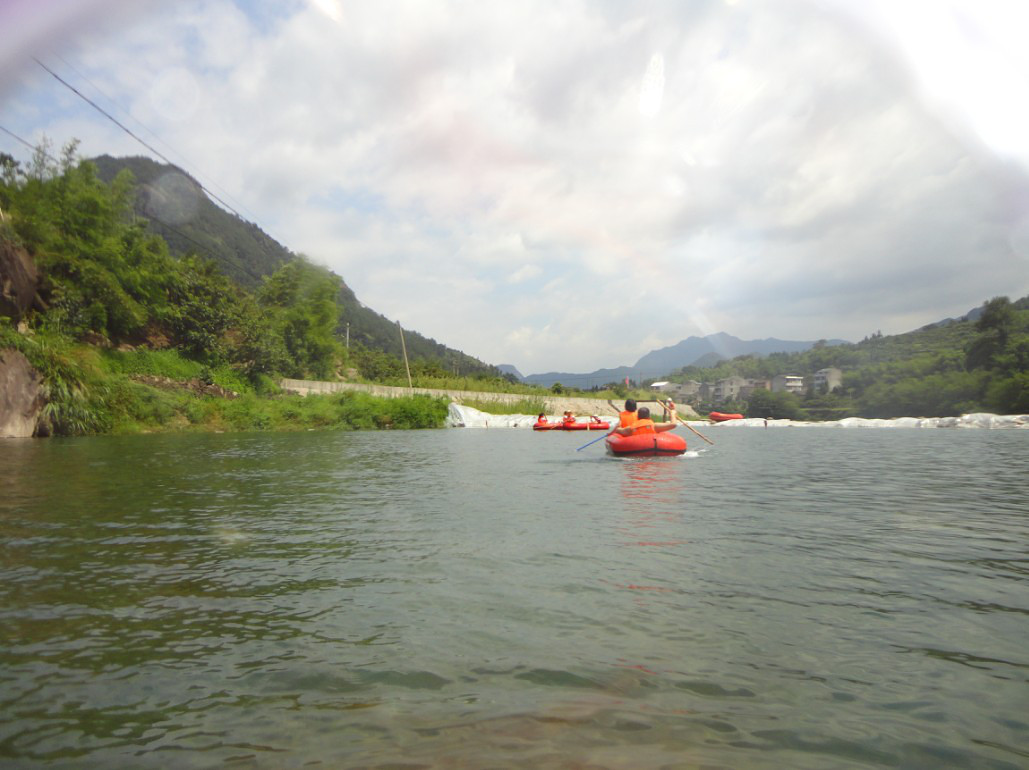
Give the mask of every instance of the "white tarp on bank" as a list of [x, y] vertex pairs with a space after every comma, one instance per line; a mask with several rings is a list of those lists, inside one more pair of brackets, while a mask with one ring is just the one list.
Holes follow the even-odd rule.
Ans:
[[[963, 415], [959, 417], [923, 418], [868, 419], [853, 417], [836, 421], [818, 422], [807, 422], [784, 420], [767, 420], [767, 427], [899, 428], [967, 428], [1000, 429], [1018, 428], [1029, 429], [1029, 415], [1000, 415], [978, 413]], [[450, 427], [491, 428], [531, 428], [537, 419], [537, 415], [494, 415], [455, 403], [450, 403], [446, 425]], [[694, 421], [689, 424], [710, 428], [745, 427], [766, 427], [766, 421], [760, 417], [712, 424], [706, 421]], [[560, 420], [560, 416], [554, 415], [550, 420]]]
[[[973, 428], [990, 429], [1029, 428], [1029, 415], [999, 415], [984, 413], [975, 413], [954, 417], [922, 418], [905, 417], [889, 419], [872, 419], [853, 417], [835, 421], [813, 422], [782, 420], [767, 420], [767, 427], [823, 427], [846, 428]], [[740, 420], [732, 420], [715, 424], [693, 422], [711, 427], [766, 427], [766, 421], [761, 418], [748, 418]]]

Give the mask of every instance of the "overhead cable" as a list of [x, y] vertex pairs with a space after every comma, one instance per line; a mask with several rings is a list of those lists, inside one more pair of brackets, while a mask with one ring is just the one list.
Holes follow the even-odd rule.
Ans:
[[[213, 260], [217, 261], [218, 255], [207, 246], [171, 224], [164, 221], [157, 217], [153, 218], [163, 227], [175, 233], [184, 239], [188, 241], [204, 252]], [[32, 144], [28, 141], [14, 133], [0, 124], [0, 131], [10, 136], [34, 152], [42, 152], [47, 158], [56, 163], [59, 160], [41, 147]]]
[[[135, 117], [87, 76], [59, 54], [54, 54], [62, 63], [104, 97], [108, 102], [116, 107], [144, 130], [152, 137], [181, 159], [179, 165], [184, 168], [192, 170], [192, 164], [179, 152], [147, 126]], [[251, 221], [256, 221], [256, 217], [246, 210], [244, 206], [237, 201], [220, 185], [212, 182], [212, 186], [218, 187], [224, 196], [233, 202], [241, 210], [245, 211], [249, 216]], [[199, 176], [194, 170], [194, 176]]]
[[[176, 165], [162, 153], [156, 149], [79, 90], [65, 80], [37, 58], [33, 57], [35, 62], [59, 82], [78, 96], [120, 128], [131, 137], [167, 163], [173, 166]], [[197, 180], [198, 185], [207, 195], [215, 200], [242, 220], [246, 221], [244, 217], [235, 209]]]

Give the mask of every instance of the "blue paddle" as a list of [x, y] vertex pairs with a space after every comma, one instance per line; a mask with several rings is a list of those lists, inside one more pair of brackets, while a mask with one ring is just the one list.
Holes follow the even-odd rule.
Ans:
[[616, 431], [613, 430], [612, 431], [589, 442], [581, 447], [580, 447], [575, 451], [580, 451], [593, 444], [609, 436]]

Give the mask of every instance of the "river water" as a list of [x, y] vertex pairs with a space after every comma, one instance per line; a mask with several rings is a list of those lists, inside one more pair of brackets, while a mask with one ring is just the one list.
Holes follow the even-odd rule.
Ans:
[[781, 429], [711, 430], [712, 447], [689, 435], [691, 451], [682, 458], [621, 460], [605, 456], [602, 441], [577, 452], [594, 434], [462, 429], [421, 432], [175, 435], [4, 442], [0, 458], [0, 767], [9, 768], [857, 768], [1029, 768], [1029, 431]]

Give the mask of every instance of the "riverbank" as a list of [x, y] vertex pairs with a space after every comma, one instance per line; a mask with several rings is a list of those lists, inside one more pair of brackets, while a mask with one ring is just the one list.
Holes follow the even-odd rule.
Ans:
[[[581, 418], [595, 415], [602, 417], [618, 416], [622, 403], [608, 399], [569, 396], [558, 394], [543, 394], [531, 397], [521, 394], [444, 389], [410, 388], [370, 384], [287, 379], [281, 379], [278, 386], [284, 391], [301, 395], [319, 395], [344, 392], [362, 392], [382, 398], [394, 398], [421, 395], [437, 398], [445, 398], [456, 403], [471, 402], [481, 406], [487, 406], [492, 402], [501, 405], [515, 404], [532, 399], [542, 401], [543, 410], [550, 418], [558, 418], [568, 410]], [[679, 414], [685, 418], [700, 419], [700, 415], [687, 405], [678, 405]], [[653, 403], [642, 399], [641, 406]], [[478, 411], [494, 414], [486, 408]], [[534, 421], [538, 415], [532, 415]]]

